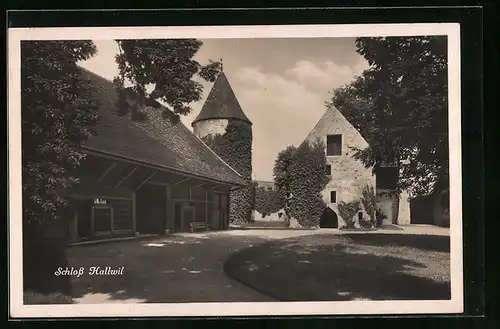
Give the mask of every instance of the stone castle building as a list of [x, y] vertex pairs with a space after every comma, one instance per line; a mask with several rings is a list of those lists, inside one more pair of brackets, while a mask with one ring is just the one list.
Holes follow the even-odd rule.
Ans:
[[[386, 193], [391, 189], [396, 187], [398, 168], [386, 167], [381, 168], [375, 175], [371, 168], [366, 168], [361, 161], [354, 158], [353, 156], [357, 149], [364, 149], [370, 145], [353, 125], [345, 118], [339, 110], [331, 105], [306, 138], [305, 141], [312, 142], [319, 139], [326, 145], [327, 169], [330, 179], [322, 193], [324, 202], [331, 211], [332, 221], [337, 223], [333, 226], [345, 226], [345, 220], [341, 218], [337, 205], [341, 202], [348, 202], [361, 198], [363, 186], [372, 186], [376, 191], [378, 204], [385, 215], [384, 224], [410, 224], [410, 218], [408, 196], [404, 192], [399, 196], [391, 196]], [[366, 217], [367, 213], [360, 209], [359, 216]]]
[[[192, 123], [193, 133], [197, 136], [225, 162], [245, 179], [252, 180], [252, 123], [244, 113], [232, 89], [226, 76], [222, 70], [215, 82], [199, 114]], [[236, 189], [230, 192], [229, 215], [230, 222], [240, 223], [251, 221], [253, 206], [253, 192], [252, 187], [240, 189]]]

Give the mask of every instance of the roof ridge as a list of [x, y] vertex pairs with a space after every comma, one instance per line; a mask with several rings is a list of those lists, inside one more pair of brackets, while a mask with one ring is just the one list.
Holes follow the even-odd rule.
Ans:
[[[163, 117], [162, 112], [174, 113], [171, 109], [161, 104], [161, 109], [150, 106], [152, 122], [148, 123], [131, 121], [124, 121], [116, 112], [115, 104], [109, 103], [115, 97], [110, 80], [83, 67], [78, 67], [86, 79], [90, 79], [92, 83], [96, 85], [96, 96], [101, 103], [98, 111], [103, 111], [100, 122], [104, 125], [99, 125], [95, 128], [102, 128], [97, 135], [90, 138], [87, 147], [93, 147], [105, 153], [113, 153], [120, 156], [133, 158], [139, 161], [151, 163], [180, 172], [188, 172], [211, 180], [225, 182], [242, 186], [247, 184], [243, 176], [221, 158], [201, 140], [181, 121], [176, 124], [167, 122], [168, 118]], [[127, 131], [146, 136], [151, 139], [151, 142], [158, 143], [168, 151], [175, 153], [171, 156], [158, 156], [156, 152], [142, 151], [137, 153], [141, 143], [125, 146], [121, 143], [115, 144], [113, 138], [109, 139], [115, 132], [106, 128], [108, 123], [117, 126], [116, 137]], [[179, 147], [174, 147], [167, 142], [165, 138], [169, 140], [181, 140], [186, 142], [185, 146], [189, 149], [187, 154], [180, 152]], [[187, 165], [183, 164], [185, 160], [190, 160], [189, 157], [197, 157], [194, 165]], [[164, 129], [172, 130], [162, 138]], [[207, 160], [201, 160], [200, 156], [207, 156]], [[172, 133], [179, 137], [169, 137]], [[206, 163], [201, 167], [196, 164]], [[177, 153], [181, 157], [177, 160]], [[132, 149], [129, 154], [128, 148]]]

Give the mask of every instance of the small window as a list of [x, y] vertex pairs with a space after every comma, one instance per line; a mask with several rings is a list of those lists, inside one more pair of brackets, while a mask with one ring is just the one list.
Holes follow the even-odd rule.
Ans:
[[327, 156], [336, 156], [341, 155], [342, 149], [342, 135], [328, 135], [327, 138]]
[[330, 202], [332, 203], [336, 203], [336, 191], [331, 191], [330, 194]]
[[326, 165], [326, 172], [328, 176], [331, 176], [331, 165]]
[[358, 213], [358, 219], [361, 220], [363, 219], [363, 213], [364, 212], [360, 211]]
[[267, 189], [268, 191], [272, 191], [274, 189], [272, 187], [268, 187]]

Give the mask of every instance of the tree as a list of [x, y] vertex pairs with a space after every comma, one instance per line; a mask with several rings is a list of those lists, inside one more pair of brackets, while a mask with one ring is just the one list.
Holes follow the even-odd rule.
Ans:
[[30, 224], [40, 223], [45, 219], [57, 218], [59, 209], [66, 204], [66, 200], [58, 194], [58, 190], [70, 187], [79, 182], [73, 174], [73, 169], [78, 166], [85, 156], [77, 147], [91, 135], [91, 127], [97, 122], [97, 116], [94, 112], [95, 106], [91, 98], [92, 86], [86, 81], [82, 80], [76, 63], [89, 58], [97, 52], [93, 41], [22, 41], [21, 46], [22, 148], [23, 198], [24, 219]]
[[367, 60], [370, 67], [351, 83], [334, 91], [331, 101], [362, 134], [370, 144], [366, 150], [356, 150], [355, 157], [361, 160], [368, 167], [376, 168], [382, 164], [394, 164], [401, 167], [398, 190], [409, 188], [414, 195], [426, 195], [445, 189], [448, 185], [448, 155], [447, 46], [446, 37], [437, 36], [427, 37], [392, 37], [356, 38], [357, 52]]
[[290, 183], [289, 211], [291, 216], [297, 220], [299, 224], [305, 227], [310, 227], [319, 226], [320, 218], [326, 207], [321, 194], [329, 179], [329, 177], [325, 169], [327, 163], [324, 144], [319, 140], [311, 143], [306, 142], [299, 146], [294, 153], [289, 167]]
[[294, 154], [297, 149], [295, 146], [291, 145], [286, 148], [279, 153], [274, 165], [273, 172], [275, 188], [280, 193], [284, 203], [284, 209], [286, 217], [290, 217], [289, 210], [289, 200], [291, 192], [291, 182], [290, 167]]
[[[176, 114], [185, 115], [191, 112], [190, 103], [200, 100], [202, 95], [203, 87], [200, 83], [192, 79], [197, 75], [208, 81], [214, 82], [221, 67], [221, 63], [212, 61], [204, 67], [193, 58], [202, 45], [201, 41], [194, 39], [154, 39], [146, 40], [116, 40], [119, 48], [119, 54], [115, 57], [119, 70], [119, 76], [115, 77], [114, 82], [119, 94], [120, 109], [125, 109], [124, 114], [131, 110], [133, 119], [144, 119], [146, 115], [145, 108], [149, 101], [154, 100], [160, 101]], [[129, 109], [123, 101], [127, 84], [131, 85], [130, 89], [138, 96], [137, 105]]]
[[61, 212], [67, 204], [67, 200], [59, 194], [60, 190], [70, 188], [79, 182], [74, 170], [86, 156], [78, 148], [91, 134], [91, 127], [97, 122], [97, 116], [94, 112], [95, 105], [91, 98], [92, 88], [88, 81], [83, 80], [75, 63], [87, 59], [96, 53], [96, 49], [92, 41], [22, 41], [21, 46], [21, 81], [22, 163], [23, 219], [23, 263], [24, 289], [47, 293], [57, 291], [68, 293], [71, 288], [69, 277], [57, 277], [53, 275], [55, 268], [68, 265], [65, 250], [66, 242], [62, 236], [58, 239], [47, 239], [45, 228], [49, 225], [60, 222]]
[[283, 195], [285, 207], [284, 208], [286, 216], [295, 218], [302, 226], [311, 227], [319, 225], [320, 217], [325, 209], [325, 205], [322, 199], [321, 193], [329, 179], [325, 170], [326, 164], [325, 146], [320, 140], [312, 143], [306, 142], [301, 145], [297, 148], [293, 146], [289, 146], [284, 150], [280, 152], [275, 163], [274, 170], [274, 181], [277, 191]]

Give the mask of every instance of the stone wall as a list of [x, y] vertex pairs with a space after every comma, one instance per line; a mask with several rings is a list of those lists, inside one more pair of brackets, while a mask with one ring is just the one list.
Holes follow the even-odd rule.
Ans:
[[362, 194], [361, 189], [367, 185], [375, 187], [375, 176], [372, 172], [372, 168], [366, 168], [360, 160], [353, 158], [356, 149], [363, 149], [369, 146], [361, 135], [336, 108], [332, 107], [327, 110], [306, 139], [311, 142], [315, 140], [320, 139], [326, 146], [327, 140], [327, 135], [342, 134], [342, 146], [341, 155], [335, 156], [327, 156], [327, 164], [331, 165], [331, 178], [322, 193], [323, 199], [328, 206], [337, 213], [339, 220], [339, 226], [344, 223], [337, 209], [336, 203], [330, 203], [330, 191], [336, 190], [337, 203], [342, 201], [347, 202], [361, 198]]

